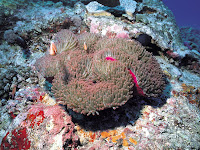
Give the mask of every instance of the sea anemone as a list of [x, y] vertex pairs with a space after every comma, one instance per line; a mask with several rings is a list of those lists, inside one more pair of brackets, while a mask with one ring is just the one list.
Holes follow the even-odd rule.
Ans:
[[78, 43], [78, 41], [76, 37], [73, 33], [73, 32], [70, 31], [66, 29], [62, 29], [64, 30], [59, 31], [54, 38], [54, 41], [57, 48], [57, 52], [60, 53], [64, 51], [72, 50], [72, 49], [76, 48], [76, 47]]
[[[68, 49], [66, 52], [62, 51], [55, 56], [46, 55], [38, 60], [35, 65], [38, 71], [42, 73], [45, 76], [54, 76], [52, 91], [58, 102], [67, 105], [67, 107], [79, 113], [90, 115], [91, 114], [96, 114], [100, 111], [107, 108], [116, 108], [126, 103], [133, 95], [137, 95], [149, 97], [160, 97], [165, 87], [165, 82], [161, 68], [151, 53], [147, 52], [143, 46], [134, 40], [128, 41], [125, 39], [115, 38], [117, 39], [109, 39], [105, 37], [99, 37], [97, 34], [85, 33], [84, 34], [78, 35], [77, 38], [73, 35], [74, 39], [79, 39], [74, 43], [78, 42], [77, 44], [73, 44], [75, 40], [72, 40], [73, 48]], [[57, 39], [60, 39], [59, 36], [65, 37], [64, 33], [70, 33], [67, 30], [61, 31], [57, 34]], [[65, 44], [65, 39], [58, 44], [62, 45]], [[88, 45], [84, 49], [84, 43]]]

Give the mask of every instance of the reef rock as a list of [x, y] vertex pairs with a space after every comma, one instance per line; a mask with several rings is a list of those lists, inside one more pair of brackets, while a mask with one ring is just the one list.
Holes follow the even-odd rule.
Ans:
[[[127, 32], [130, 38], [137, 38], [141, 34], [145, 34], [149, 35], [152, 39], [152, 43], [153, 43], [160, 47], [163, 51], [167, 49], [174, 50], [172, 51], [180, 53], [180, 55], [185, 56], [184, 50], [187, 49], [183, 44], [180, 34], [180, 31], [176, 24], [174, 17], [171, 11], [164, 5], [162, 1], [156, 0], [152, 1], [148, 0], [144, 0], [143, 2], [137, 1], [138, 2], [132, 1], [131, 5], [128, 2], [120, 1], [120, 7], [123, 7], [125, 11], [130, 13], [122, 13], [117, 15], [109, 10], [117, 8], [115, 7], [109, 8], [97, 3], [98, 2], [93, 2], [89, 3], [86, 7], [88, 11], [87, 15], [85, 16], [85, 20], [86, 24], [90, 27], [90, 32], [94, 33], [98, 33], [102, 35], [106, 35], [111, 34], [116, 36], [120, 32]], [[129, 8], [132, 4], [134, 5], [131, 12]]]

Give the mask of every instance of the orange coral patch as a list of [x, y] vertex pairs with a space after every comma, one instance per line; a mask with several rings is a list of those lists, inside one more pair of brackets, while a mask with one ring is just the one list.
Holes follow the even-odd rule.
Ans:
[[[117, 131], [118, 130], [112, 130], [108, 132], [105, 132], [107, 131], [101, 132], [101, 136], [102, 138], [106, 138], [107, 141], [111, 141], [110, 140], [114, 143], [115, 143], [120, 139], [124, 140], [123, 141], [123, 146], [128, 147], [129, 145], [127, 138], [126, 140], [126, 136], [125, 133], [127, 132], [123, 132], [119, 134]], [[137, 143], [138, 142], [133, 139], [131, 137], [130, 140], [129, 138], [130, 142], [135, 144], [136, 146]]]
[[89, 132], [90, 139], [89, 142], [94, 142], [95, 138], [96, 138], [96, 134], [92, 132]]
[[137, 145], [137, 141], [130, 137], [129, 140], [130, 142], [136, 145]]
[[110, 132], [109, 130], [109, 134], [112, 136], [117, 135], [118, 132], [115, 130], [111, 130]]
[[127, 140], [123, 140], [123, 146], [125, 146], [125, 147], [129, 146], [129, 145]]
[[82, 129], [81, 128], [78, 124], [76, 127], [77, 132], [78, 131]]
[[121, 135], [122, 139], [125, 139], [126, 137], [124, 132], [122, 132]]
[[81, 132], [79, 133], [82, 133], [83, 135], [84, 131], [83, 129], [78, 130]]
[[103, 131], [105, 132], [101, 132], [101, 136], [102, 138], [106, 138], [111, 136], [110, 133]]
[[112, 142], [114, 143], [118, 142], [116, 141], [121, 138], [121, 135], [116, 135], [118, 136], [113, 136], [112, 138]]

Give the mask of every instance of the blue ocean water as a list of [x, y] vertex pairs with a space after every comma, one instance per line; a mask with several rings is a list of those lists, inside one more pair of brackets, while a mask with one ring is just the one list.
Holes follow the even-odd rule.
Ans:
[[173, 13], [175, 17], [177, 24], [179, 27], [188, 26], [200, 29], [200, 0], [163, 0], [163, 1], [166, 5]]

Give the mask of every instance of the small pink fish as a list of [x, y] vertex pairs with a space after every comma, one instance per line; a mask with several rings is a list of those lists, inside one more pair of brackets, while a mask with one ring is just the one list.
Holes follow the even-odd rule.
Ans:
[[87, 50], [87, 46], [85, 42], [84, 41], [84, 46], [83, 44], [84, 50], [88, 51]]
[[12, 92], [11, 94], [13, 101], [15, 96], [17, 85], [14, 85], [12, 91]]
[[57, 49], [55, 44], [52, 40], [51, 43], [49, 51], [50, 55], [54, 56], [55, 54], [56, 56], [57, 50]]

